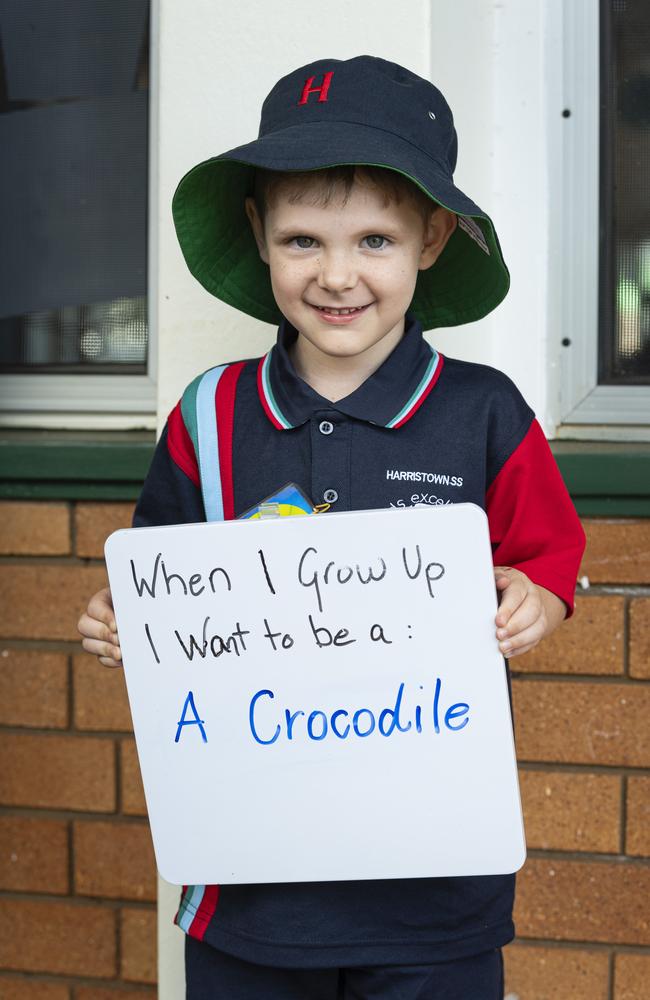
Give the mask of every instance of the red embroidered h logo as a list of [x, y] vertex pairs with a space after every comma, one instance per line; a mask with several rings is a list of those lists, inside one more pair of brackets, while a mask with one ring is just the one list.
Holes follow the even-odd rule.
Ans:
[[310, 93], [319, 93], [318, 101], [323, 102], [327, 101], [327, 97], [330, 84], [333, 74], [333, 70], [324, 74], [321, 86], [317, 87], [313, 87], [315, 76], [308, 78], [305, 83], [302, 92], [301, 98], [297, 104], [302, 105], [307, 104]]

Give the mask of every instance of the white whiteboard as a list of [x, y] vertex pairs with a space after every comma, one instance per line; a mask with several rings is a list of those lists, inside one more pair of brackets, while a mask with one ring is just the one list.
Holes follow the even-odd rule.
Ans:
[[486, 515], [473, 503], [443, 506], [120, 530], [105, 543], [107, 561], [158, 869], [166, 880], [179, 884], [275, 882], [511, 873], [524, 863], [525, 847], [505, 670], [495, 637], [496, 600]]

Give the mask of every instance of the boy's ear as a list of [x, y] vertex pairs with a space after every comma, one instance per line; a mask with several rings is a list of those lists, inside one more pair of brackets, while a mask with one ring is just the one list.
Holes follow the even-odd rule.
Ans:
[[440, 255], [457, 226], [457, 215], [440, 204], [431, 214], [425, 228], [423, 246], [418, 267], [421, 270], [425, 270], [432, 266]]
[[245, 210], [252, 229], [261, 259], [267, 264], [269, 263], [268, 254], [263, 224], [258, 211], [256, 203], [253, 197], [250, 196], [245, 198]]

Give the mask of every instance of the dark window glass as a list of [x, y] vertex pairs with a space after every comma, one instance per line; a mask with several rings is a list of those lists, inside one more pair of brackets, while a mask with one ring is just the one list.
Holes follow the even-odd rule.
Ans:
[[601, 5], [601, 243], [600, 350], [599, 381], [604, 384], [650, 384], [650, 3], [646, 0], [602, 0]]
[[0, 369], [5, 372], [145, 373], [147, 356], [146, 245], [147, 213], [149, 0], [0, 0], [0, 276]]

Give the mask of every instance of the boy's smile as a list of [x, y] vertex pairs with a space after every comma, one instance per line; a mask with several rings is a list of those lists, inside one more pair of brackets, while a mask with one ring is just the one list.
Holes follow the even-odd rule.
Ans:
[[393, 200], [371, 183], [356, 181], [346, 201], [338, 192], [327, 204], [313, 204], [319, 193], [317, 185], [292, 184], [290, 177], [268, 206], [263, 225], [251, 198], [246, 205], [262, 258], [268, 263], [275, 300], [284, 317], [299, 331], [293, 357], [298, 373], [323, 394], [322, 382], [328, 375], [351, 392], [379, 367], [396, 346], [404, 333], [404, 316], [413, 297], [418, 271], [432, 266], [455, 226], [455, 216], [439, 207], [427, 222], [412, 199]]

